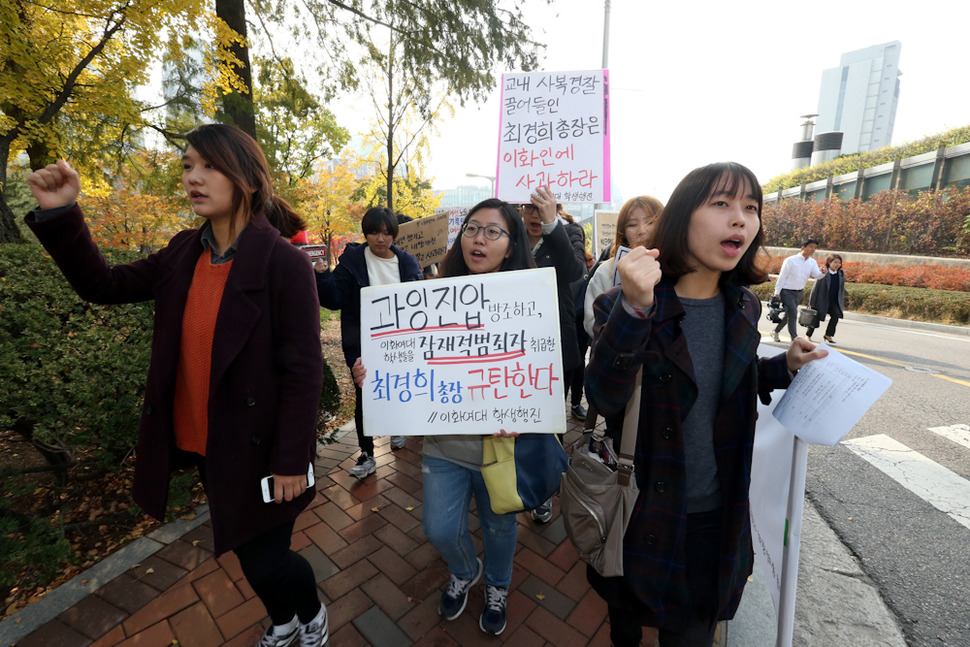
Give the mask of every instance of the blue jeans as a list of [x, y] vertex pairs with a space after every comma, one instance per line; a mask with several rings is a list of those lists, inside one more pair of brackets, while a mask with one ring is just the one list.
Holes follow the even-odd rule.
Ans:
[[484, 575], [486, 585], [508, 587], [511, 581], [514, 555], [517, 539], [517, 520], [515, 514], [496, 514], [491, 509], [489, 496], [481, 473], [442, 459], [425, 456], [422, 467], [423, 483], [423, 518], [424, 534], [447, 564], [451, 574], [462, 579], [472, 579], [477, 573], [476, 551], [468, 526], [469, 504], [474, 493], [483, 538], [484, 550]]

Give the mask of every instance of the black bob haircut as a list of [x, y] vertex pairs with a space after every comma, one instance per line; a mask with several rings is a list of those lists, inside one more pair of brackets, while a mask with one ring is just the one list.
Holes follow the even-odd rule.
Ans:
[[[763, 193], [756, 177], [748, 168], [733, 162], [723, 162], [708, 165], [691, 171], [674, 189], [659, 219], [653, 239], [653, 246], [661, 250], [661, 262], [664, 275], [676, 278], [693, 272], [688, 249], [688, 230], [693, 213], [715, 194], [723, 193], [736, 195], [747, 189], [758, 204], [759, 223], [763, 205]], [[759, 266], [756, 258], [763, 245], [764, 229], [762, 225], [745, 253], [733, 270], [723, 273], [720, 279], [721, 284], [751, 285], [764, 282], [768, 277], [767, 272]]]
[[386, 231], [393, 239], [397, 238], [399, 231], [399, 225], [397, 216], [389, 209], [385, 207], [373, 207], [366, 212], [361, 221], [361, 228], [364, 235], [373, 234], [378, 234]]

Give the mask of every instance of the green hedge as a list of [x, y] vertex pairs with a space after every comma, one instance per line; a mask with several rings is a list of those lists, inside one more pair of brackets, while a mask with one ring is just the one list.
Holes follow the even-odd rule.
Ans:
[[[903, 287], [872, 284], [857, 284], [847, 283], [844, 303], [845, 309], [849, 311], [886, 316], [903, 319], [958, 325], [970, 325], [970, 293], [910, 287]], [[761, 300], [768, 301], [773, 291], [775, 282], [767, 282], [752, 288]], [[807, 304], [813, 282], [809, 282], [804, 293], [803, 302]]]
[[[70, 287], [54, 263], [36, 243], [0, 245], [0, 363], [4, 368], [4, 403], [0, 410], [0, 428], [14, 430], [67, 455], [82, 447], [93, 451], [97, 457], [114, 462], [129, 451], [135, 442], [150, 351], [153, 309], [151, 302], [119, 306], [96, 306], [83, 302]], [[138, 259], [137, 253], [116, 251], [105, 254], [112, 264]]]

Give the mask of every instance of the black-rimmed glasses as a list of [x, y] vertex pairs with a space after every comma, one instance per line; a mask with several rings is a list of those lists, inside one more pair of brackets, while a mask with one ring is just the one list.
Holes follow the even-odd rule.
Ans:
[[462, 231], [463, 236], [470, 238], [476, 238], [479, 232], [482, 231], [486, 239], [494, 241], [499, 240], [503, 234], [511, 238], [510, 234], [502, 228], [496, 225], [491, 225], [483, 227], [471, 222], [463, 224]]

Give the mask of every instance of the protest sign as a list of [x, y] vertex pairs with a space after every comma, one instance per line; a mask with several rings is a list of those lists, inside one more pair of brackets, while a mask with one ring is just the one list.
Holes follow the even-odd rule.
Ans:
[[[786, 584], [791, 587], [793, 582], [783, 582], [784, 555], [786, 546], [786, 534], [790, 529], [788, 521], [788, 505], [790, 484], [793, 479], [805, 483], [806, 462], [793, 465], [792, 459], [795, 436], [771, 415], [779, 399], [774, 393], [773, 401], [768, 405], [758, 403], [758, 421], [753, 450], [751, 480], [749, 491], [751, 532], [754, 552], [760, 564], [777, 612], [779, 608], [782, 591]], [[801, 520], [799, 516], [794, 527], [800, 528]], [[800, 532], [796, 532], [794, 538], [800, 537]]]
[[448, 238], [449, 216], [445, 213], [416, 219], [399, 225], [399, 232], [394, 244], [416, 258], [421, 267], [425, 267], [441, 261], [444, 257], [448, 249]]
[[632, 250], [628, 247], [620, 245], [617, 249], [617, 251], [614, 257], [613, 266], [613, 275], [611, 281], [611, 288], [622, 284], [619, 274], [618, 263], [625, 255]]
[[581, 203], [610, 202], [610, 155], [609, 78], [607, 69], [590, 71], [517, 73], [502, 75], [498, 167], [496, 175], [497, 197], [512, 203], [527, 203], [537, 186], [549, 186], [559, 203]]
[[504, 429], [510, 432], [565, 432], [565, 422], [556, 277], [553, 267], [368, 287], [361, 289], [361, 360], [368, 373], [362, 388], [364, 427], [368, 435], [492, 434]]
[[319, 259], [326, 260], [328, 254], [326, 245], [304, 245], [300, 247], [309, 257], [312, 263]]
[[616, 229], [618, 218], [618, 212], [601, 211], [597, 210], [594, 214], [593, 234], [595, 246], [595, 253], [598, 257], [604, 249], [608, 249], [612, 245], [616, 235]]
[[447, 249], [451, 248], [460, 233], [461, 226], [469, 210], [469, 207], [454, 207], [446, 208], [440, 207], [435, 209], [435, 216], [444, 213], [448, 214], [448, 232]]
[[[829, 356], [808, 363], [800, 369], [786, 391], [773, 393], [773, 400], [769, 405], [759, 404], [757, 430], [754, 440], [749, 493], [750, 515], [753, 549], [765, 575], [775, 606], [777, 621], [776, 647], [791, 647], [793, 640], [795, 607], [805, 486], [807, 473], [808, 443], [832, 445], [837, 443], [890, 385], [890, 379], [820, 344], [829, 351]], [[758, 356], [767, 357], [776, 354], [777, 348], [760, 346]]]

